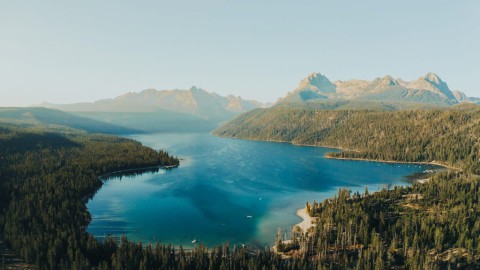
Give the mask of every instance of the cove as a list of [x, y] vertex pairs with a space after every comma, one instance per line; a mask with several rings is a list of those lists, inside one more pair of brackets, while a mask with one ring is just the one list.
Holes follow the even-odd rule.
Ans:
[[292, 144], [219, 138], [206, 133], [168, 133], [135, 135], [130, 137], [152, 148], [165, 150], [182, 159], [178, 168], [129, 176], [113, 176], [105, 180], [104, 185], [87, 204], [93, 219], [86, 230], [99, 239], [109, 235], [118, 237], [124, 235], [131, 241], [156, 242], [191, 247], [194, 239], [209, 246], [224, 244], [244, 244], [260, 247], [270, 245], [274, 242], [278, 227], [288, 232], [292, 226], [302, 220], [295, 215], [297, 209], [304, 207], [306, 202], [320, 201], [336, 194], [339, 188], [346, 187], [362, 193], [367, 186], [371, 193], [387, 185], [406, 185], [408, 176], [428, 170], [436, 170], [442, 168], [434, 165], [401, 164], [361, 161], [338, 160], [324, 158], [325, 153], [338, 150], [318, 147], [296, 146]]

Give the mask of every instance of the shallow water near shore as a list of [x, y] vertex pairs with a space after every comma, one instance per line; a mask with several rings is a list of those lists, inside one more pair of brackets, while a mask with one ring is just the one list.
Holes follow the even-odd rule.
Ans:
[[262, 247], [273, 243], [278, 229], [288, 230], [301, 219], [294, 213], [308, 201], [320, 201], [336, 194], [339, 188], [346, 187], [363, 194], [366, 186], [372, 192], [387, 185], [406, 185], [408, 176], [421, 172], [441, 168], [433, 165], [404, 164], [326, 159], [324, 153], [338, 150], [326, 148], [302, 146], [280, 143], [241, 140], [215, 137], [207, 133], [181, 134], [160, 134], [136, 135], [130, 137], [152, 148], [166, 150], [171, 154], [182, 159], [178, 168], [123, 177], [118, 175], [108, 178], [103, 186], [87, 204], [93, 219], [86, 230], [99, 239], [109, 235], [118, 236], [124, 235], [133, 241], [169, 243], [186, 247], [192, 247], [192, 240], [197, 240], [209, 246], [218, 245], [228, 242], [232, 244], [245, 244]]

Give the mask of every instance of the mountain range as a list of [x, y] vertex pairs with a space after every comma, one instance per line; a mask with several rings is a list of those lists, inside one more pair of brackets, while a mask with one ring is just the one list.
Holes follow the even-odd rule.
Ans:
[[[309, 75], [301, 81], [297, 88], [287, 94], [285, 98], [280, 98], [277, 104], [296, 102], [327, 102], [350, 101], [356, 104], [390, 103], [421, 104], [425, 106], [447, 106], [463, 102], [480, 103], [480, 99], [467, 97], [462, 91], [451, 91], [447, 84], [437, 75], [431, 72], [410, 82], [388, 75], [377, 78], [371, 81], [354, 79], [346, 81], [336, 81], [332, 82], [324, 75], [317, 72]], [[99, 100], [91, 103], [59, 104], [44, 103], [39, 106], [79, 113], [124, 113], [147, 113], [160, 112], [180, 113], [201, 118], [208, 121], [219, 122], [228, 120], [237, 115], [255, 108], [268, 107], [272, 104], [265, 104], [252, 100], [247, 100], [232, 95], [222, 96], [194, 86], [187, 90], [165, 90], [147, 89], [140, 92], [131, 92], [112, 99]]]
[[[110, 124], [109, 130], [114, 128], [147, 132], [189, 132], [210, 131], [216, 128], [221, 124], [232, 119], [238, 115], [256, 108], [265, 108], [271, 105], [230, 95], [222, 96], [194, 86], [187, 90], [164, 90], [148, 89], [138, 92], [132, 92], [110, 99], [99, 100], [91, 103], [59, 104], [42, 103], [38, 106], [70, 112], [83, 119], [92, 119], [96, 121]], [[275, 105], [286, 108], [291, 105], [327, 110], [355, 110], [359, 109], [386, 110], [429, 108], [440, 106], [449, 106], [459, 103], [466, 102], [480, 104], [480, 99], [468, 97], [460, 91], [451, 91], [447, 84], [434, 73], [429, 73], [410, 82], [387, 75], [370, 81], [366, 80], [331, 81], [324, 75], [320, 73], [312, 73], [301, 81], [297, 88], [278, 101]]]
[[112, 99], [107, 99], [101, 100], [91, 103], [57, 104], [44, 103], [39, 106], [67, 111], [82, 112], [111, 112], [134, 113], [146, 113], [164, 110], [192, 115], [213, 121], [229, 119], [237, 114], [259, 107], [265, 107], [266, 105], [256, 101], [243, 99], [232, 95], [225, 97], [215, 93], [211, 93], [194, 86], [187, 90], [165, 90], [147, 89], [140, 92], [131, 92]]
[[69, 112], [78, 117], [89, 119], [140, 132], [207, 132], [216, 128], [222, 123], [231, 119], [237, 115], [255, 108], [269, 106], [259, 102], [230, 95], [225, 97], [194, 86], [187, 90], [164, 90], [148, 89], [138, 92], [131, 92], [112, 99], [106, 99], [88, 103], [60, 104], [43, 103], [37, 106]]
[[447, 84], [434, 73], [429, 73], [413, 81], [408, 82], [398, 78], [396, 79], [389, 75], [384, 76], [371, 81], [365, 80], [331, 81], [325, 76], [320, 73], [312, 73], [301, 81], [298, 87], [284, 98], [277, 103], [320, 101], [329, 100], [381, 101], [382, 102], [403, 102], [422, 103], [446, 106], [462, 102], [469, 102], [476, 103], [476, 99], [467, 97], [463, 92], [457, 91], [451, 91]]

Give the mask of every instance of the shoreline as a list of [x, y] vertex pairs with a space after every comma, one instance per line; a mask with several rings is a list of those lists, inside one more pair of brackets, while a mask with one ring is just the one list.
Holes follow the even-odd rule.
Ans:
[[310, 216], [306, 211], [306, 208], [301, 208], [296, 211], [296, 215], [301, 218], [302, 218], [302, 221], [294, 225], [293, 226], [294, 229], [297, 226], [301, 229], [303, 233], [307, 233], [309, 229], [316, 226], [316, 223], [312, 222], [316, 219], [315, 218]]
[[429, 162], [424, 162], [404, 161], [384, 160], [378, 159], [358, 158], [338, 157], [332, 156], [327, 153], [327, 154], [324, 155], [325, 158], [330, 159], [344, 160], [359, 161], [377, 162], [395, 164], [410, 164], [427, 165], [431, 165], [438, 166], [454, 170], [456, 170], [460, 171], [462, 169], [454, 167], [441, 163], [435, 161]]
[[[378, 162], [389, 163], [408, 164], [431, 165], [439, 166], [454, 170], [461, 171], [461, 168], [454, 167], [441, 163], [435, 161], [429, 162], [416, 162], [402, 161], [386, 160], [382, 160], [362, 158], [352, 158], [338, 157], [334, 157], [326, 153], [323, 157], [330, 159], [361, 161]], [[265, 140], [249, 138], [239, 138], [226, 136], [222, 136], [212, 133], [210, 133], [214, 136], [221, 138], [227, 138], [240, 140], [253, 141], [266, 142], [283, 143], [290, 144], [296, 146], [315, 147], [319, 147], [332, 149], [336, 149], [341, 151], [356, 152], [358, 153], [362, 151], [358, 150], [355, 150], [344, 148], [337, 146], [320, 145], [312, 144], [300, 144], [287, 141], [275, 140]]]
[[[93, 198], [93, 197], [100, 188], [104, 185], [106, 181], [108, 181], [111, 176], [117, 174], [137, 171], [138, 172], [145, 172], [157, 170], [157, 171], [161, 169], [168, 170], [173, 168], [177, 168], [181, 165], [179, 164], [177, 165], [162, 165], [145, 167], [114, 171], [103, 175], [97, 176], [97, 177], [101, 182], [102, 183], [100, 187], [95, 190], [92, 194], [88, 194], [82, 197], [82, 201], [89, 202], [87, 201]], [[87, 224], [87, 226], [90, 224], [91, 220], [89, 220]]]
[[122, 170], [112, 172], [102, 175], [98, 176], [99, 179], [104, 180], [103, 178], [116, 174], [120, 173], [129, 172], [140, 171], [144, 171], [158, 169], [163, 169], [167, 170], [180, 167], [179, 166], [179, 165], [160, 165], [156, 166], [153, 166], [137, 168]]
[[[462, 171], [462, 169], [434, 161], [430, 162], [411, 162], [405, 161], [383, 160], [379, 159], [357, 158], [335, 157], [329, 154], [330, 153], [325, 153], [324, 158], [328, 159], [347, 160], [356, 161], [377, 162], [393, 164], [407, 164], [428, 165], [432, 165], [441, 167], [447, 169], [458, 171]], [[212, 135], [221, 138], [228, 138], [232, 139], [252, 141], [267, 142], [281, 143], [290, 144], [295, 146], [316, 147], [320, 147], [339, 150], [339, 152], [343, 151], [356, 152], [358, 153], [362, 151], [348, 149], [336, 146], [318, 145], [302, 144], [298, 144], [293, 142], [278, 140], [265, 140], [250, 138], [240, 138], [228, 136], [223, 136], [219, 134], [215, 134], [215, 132], [211, 132]], [[292, 229], [297, 226], [301, 229], [303, 233], [307, 232], [309, 228], [313, 227], [317, 225], [311, 222], [316, 218], [311, 217], [306, 213], [305, 208], [297, 209], [296, 215], [302, 219], [302, 221], [292, 226]], [[419, 179], [419, 183], [426, 183], [430, 179]]]
[[289, 144], [295, 146], [314, 147], [318, 147], [334, 149], [345, 151], [357, 152], [361, 152], [358, 150], [353, 150], [335, 146], [320, 145], [312, 144], [300, 144], [287, 141], [277, 140], [266, 140], [250, 138], [241, 138], [226, 136], [222, 136], [211, 132], [210, 134], [216, 137], [221, 138], [225, 138], [239, 140], [250, 141], [265, 142], [269, 142], [280, 143]]

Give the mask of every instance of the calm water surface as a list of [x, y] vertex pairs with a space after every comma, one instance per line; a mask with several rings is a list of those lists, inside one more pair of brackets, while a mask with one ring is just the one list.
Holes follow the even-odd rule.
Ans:
[[261, 246], [273, 244], [278, 227], [287, 231], [301, 219], [295, 215], [296, 210], [305, 206], [306, 201], [319, 201], [332, 196], [343, 186], [362, 193], [367, 186], [372, 192], [385, 185], [406, 185], [406, 176], [438, 167], [427, 165], [390, 164], [375, 162], [352, 161], [325, 159], [324, 154], [335, 149], [295, 146], [290, 144], [239, 140], [215, 137], [209, 134], [169, 134], [137, 135], [132, 137], [145, 145], [158, 149], [165, 149], [171, 154], [183, 159], [179, 168], [131, 177], [111, 177], [87, 205], [93, 219], [87, 230], [97, 237], [126, 235], [129, 239], [137, 241], [170, 243], [187, 247], [192, 246], [192, 240], [196, 239], [210, 246], [224, 243], [257, 245]]

